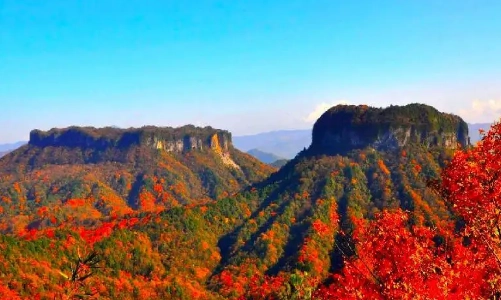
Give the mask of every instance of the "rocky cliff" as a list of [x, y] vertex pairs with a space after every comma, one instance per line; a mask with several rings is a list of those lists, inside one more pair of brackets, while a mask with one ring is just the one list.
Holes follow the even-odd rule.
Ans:
[[[14, 216], [22, 214], [36, 217], [36, 211], [41, 207], [61, 208], [61, 215], [97, 218], [128, 214], [133, 211], [153, 212], [189, 204], [200, 204], [226, 197], [239, 191], [251, 183], [263, 180], [272, 173], [275, 169], [234, 148], [231, 143], [231, 135], [228, 131], [214, 129], [210, 127], [198, 128], [190, 125], [178, 128], [167, 128], [145, 127], [137, 129], [97, 128], [72, 127], [64, 129], [55, 129], [45, 132], [38, 130], [32, 131], [29, 143], [1, 158], [0, 163], [0, 199], [0, 216], [7, 214]], [[0, 229], [9, 227], [12, 222], [6, 221]]]
[[29, 145], [39, 147], [62, 147], [105, 150], [108, 148], [115, 148], [126, 149], [135, 146], [142, 146], [155, 149], [161, 149], [171, 152], [182, 152], [195, 149], [199, 150], [208, 149], [220, 149], [223, 151], [228, 151], [232, 145], [231, 138], [231, 134], [227, 131], [214, 129], [211, 127], [200, 128], [190, 125], [177, 128], [165, 127], [149, 127], [125, 129], [112, 128], [72, 127], [61, 129], [52, 129], [48, 131], [33, 130], [30, 134], [30, 138]]
[[460, 117], [450, 114], [442, 113], [430, 106], [419, 104], [412, 104], [404, 106], [392, 106], [385, 108], [378, 108], [366, 106], [342, 105], [333, 107], [324, 113], [317, 121], [314, 126], [312, 136], [312, 144], [308, 150], [316, 154], [341, 154], [351, 150], [372, 147], [379, 150], [386, 150], [397, 149], [413, 143], [423, 145], [428, 148], [439, 147], [453, 149], [460, 145], [464, 147], [469, 146], [468, 126]]

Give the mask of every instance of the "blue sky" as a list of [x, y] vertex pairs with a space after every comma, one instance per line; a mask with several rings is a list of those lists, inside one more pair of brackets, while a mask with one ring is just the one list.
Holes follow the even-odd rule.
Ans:
[[381, 106], [419, 102], [431, 104], [443, 111], [458, 113], [470, 122], [491, 122], [501, 117], [501, 1], [446, 0], [384, 1], [289, 0], [263, 1], [105, 1], [22, 1], [0, 0], [0, 143], [26, 139], [32, 128], [47, 129], [72, 125], [115, 126], [125, 127], [146, 125], [175, 126], [186, 124], [209, 125], [230, 130], [238, 135], [279, 129], [308, 128], [325, 108], [343, 101]]

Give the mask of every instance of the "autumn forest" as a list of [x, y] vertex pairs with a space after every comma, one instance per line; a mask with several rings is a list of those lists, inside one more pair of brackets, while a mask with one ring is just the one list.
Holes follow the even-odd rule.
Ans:
[[428, 105], [412, 104], [381, 108], [362, 105], [337, 105], [326, 111], [314, 124], [311, 144], [280, 168], [263, 163], [233, 147], [231, 132], [210, 127], [145, 127], [132, 129], [73, 127], [45, 131], [33, 130], [28, 144], [0, 158], [0, 299], [500, 299], [501, 292], [501, 123], [482, 133], [482, 141], [470, 144], [467, 124], [458, 116], [441, 112]]

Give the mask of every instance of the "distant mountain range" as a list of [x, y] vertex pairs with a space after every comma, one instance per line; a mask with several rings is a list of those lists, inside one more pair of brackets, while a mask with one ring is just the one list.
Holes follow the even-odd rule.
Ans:
[[268, 165], [272, 165], [271, 166], [279, 169], [286, 165], [290, 160], [286, 159], [282, 159], [278, 160]]
[[28, 143], [25, 141], [20, 141], [20, 142], [4, 144], [0, 144], [0, 157], [1, 157], [14, 150]]
[[5, 152], [14, 150], [28, 143], [25, 141], [21, 141], [14, 143], [0, 144], [0, 152]]
[[246, 152], [263, 162], [269, 164], [273, 163], [279, 160], [282, 160], [283, 158], [271, 153], [265, 152], [258, 149], [252, 149]]
[[233, 137], [233, 142], [234, 146], [242, 151], [246, 152], [253, 149], [258, 149], [264, 152], [271, 153], [277, 156], [289, 159], [293, 158], [302, 150], [310, 145], [311, 141], [311, 129], [307, 129], [305, 130], [282, 130], [256, 134], [257, 135], [237, 136]]
[[[271, 155], [282, 157], [288, 159], [292, 159], [302, 150], [310, 146], [312, 131], [311, 129], [305, 129], [303, 130], [282, 130], [256, 134], [255, 135], [239, 136], [234, 137], [233, 139], [235, 147], [252, 155], [264, 162], [269, 163], [268, 161], [264, 161], [259, 157], [249, 152], [257, 149], [261, 152], [265, 152], [268, 156]], [[491, 123], [477, 123], [475, 124], [468, 124], [469, 134], [472, 145], [480, 140], [479, 129], [489, 130]]]

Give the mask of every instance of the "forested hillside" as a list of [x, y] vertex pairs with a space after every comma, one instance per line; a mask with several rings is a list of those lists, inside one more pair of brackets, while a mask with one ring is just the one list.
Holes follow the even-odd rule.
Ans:
[[[432, 106], [414, 105], [381, 109], [364, 106], [337, 106], [326, 112], [314, 125], [312, 145], [276, 172], [246, 155], [232, 149], [226, 133], [211, 132], [193, 147], [180, 146], [181, 151], [169, 151], [164, 139], [150, 139], [149, 133], [117, 151], [123, 132], [114, 133], [113, 138], [103, 138], [99, 134], [69, 147], [59, 146], [61, 133], [36, 134], [43, 137], [1, 159], [4, 233], [0, 241], [0, 294], [10, 298], [73, 299], [80, 297], [107, 299], [333, 299], [403, 299], [492, 298], [499, 294], [500, 272], [496, 260], [499, 249], [499, 231], [492, 234], [498, 211], [500, 159], [499, 126], [474, 149], [469, 145], [467, 125], [459, 117], [438, 112]], [[66, 156], [78, 155], [79, 165], [67, 164]], [[96, 144], [102, 145], [97, 152], [81, 145]], [[213, 181], [207, 179], [205, 171], [211, 169]], [[44, 192], [38, 202], [36, 190]], [[139, 194], [131, 193], [138, 184]]]
[[263, 179], [275, 169], [234, 148], [231, 144], [231, 136], [228, 132], [190, 126], [179, 128], [148, 128], [124, 130], [112, 128], [70, 128], [46, 132], [32, 131], [30, 143], [0, 159], [0, 229], [4, 232], [17, 232], [26, 227], [35, 228], [42, 226], [63, 224], [72, 220], [98, 220], [105, 217], [118, 217], [137, 212], [158, 212], [182, 205], [207, 203], [233, 194], [252, 183]]

